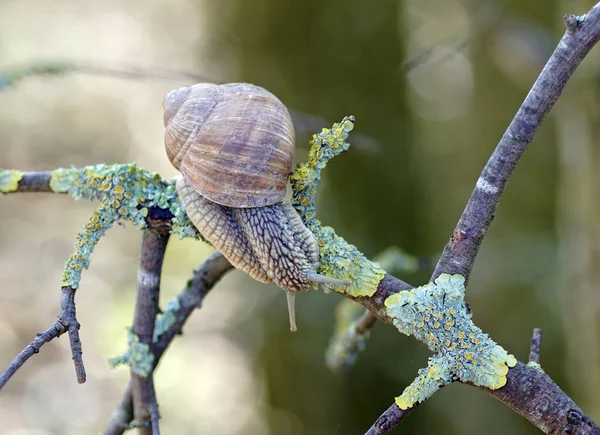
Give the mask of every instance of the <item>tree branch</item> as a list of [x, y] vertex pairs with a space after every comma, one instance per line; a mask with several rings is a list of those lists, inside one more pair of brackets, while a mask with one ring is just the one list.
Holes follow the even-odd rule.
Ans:
[[403, 420], [415, 410], [418, 405], [416, 405], [406, 410], [402, 410], [394, 403], [380, 416], [365, 434], [366, 435], [384, 435], [388, 434]]
[[23, 349], [11, 363], [7, 369], [0, 375], [0, 390], [24, 363], [32, 356], [38, 353], [40, 349], [44, 344], [65, 333], [69, 329], [60, 320], [56, 320], [52, 326], [42, 333], [38, 333], [35, 339]]
[[129, 381], [124, 391], [118, 404], [113, 412], [105, 430], [104, 430], [103, 435], [122, 435], [129, 427], [130, 422], [134, 419], [133, 410], [133, 402], [131, 381]]
[[542, 330], [538, 328], [534, 328], [533, 335], [531, 339], [530, 345], [529, 362], [534, 362], [532, 363], [540, 364], [540, 351], [542, 336]]
[[86, 374], [82, 359], [82, 349], [78, 331], [79, 324], [76, 318], [75, 304], [74, 302], [75, 290], [70, 287], [63, 287], [61, 295], [61, 313], [58, 319], [54, 322], [52, 326], [42, 333], [38, 333], [35, 339], [23, 349], [0, 376], [0, 390], [24, 363], [33, 355], [39, 353], [40, 348], [45, 344], [67, 332], [69, 333], [70, 343], [71, 350], [76, 372], [76, 376], [79, 383], [84, 383], [86, 379]]
[[[195, 270], [192, 278], [177, 297], [179, 308], [174, 311], [175, 320], [166, 331], [159, 336], [153, 347], [154, 363], [155, 369], [160, 359], [174, 338], [182, 333], [183, 326], [194, 310], [201, 307], [204, 297], [233, 266], [218, 252], [207, 259], [199, 268]], [[115, 410], [103, 435], [122, 435], [133, 419], [133, 404], [131, 386], [131, 382], [124, 391], [118, 406]]]
[[[169, 232], [152, 229], [143, 231], [141, 257], [138, 272], [137, 294], [133, 325], [133, 333], [139, 338], [139, 342], [146, 345], [152, 350], [155, 324], [156, 317], [159, 311], [159, 302], [160, 280], [164, 255], [169, 238]], [[131, 387], [136, 425], [140, 425], [140, 435], [157, 435], [159, 431], [158, 426], [156, 394], [154, 388], [152, 371], [146, 375], [138, 374], [132, 367], [131, 372]]]
[[484, 168], [459, 221], [448, 243], [445, 247], [432, 276], [432, 280], [443, 273], [463, 275], [468, 283], [475, 259], [485, 236], [495, 216], [497, 208], [507, 184], [517, 164], [533, 139], [544, 118], [560, 96], [567, 82], [580, 63], [600, 38], [600, 5], [596, 5], [587, 15], [579, 18], [570, 15], [565, 18], [567, 30], [513, 119]]
[[82, 358], [82, 347], [79, 335], [79, 324], [76, 317], [76, 312], [74, 299], [76, 290], [68, 286], [62, 288], [61, 303], [61, 314], [58, 320], [67, 327], [72, 355], [74, 363], [78, 383], [84, 383], [86, 380], [86, 374]]
[[495, 390], [483, 389], [515, 411], [526, 418], [537, 427], [546, 433], [555, 434], [600, 435], [600, 429], [552, 380], [548, 375], [537, 369], [518, 362], [514, 368], [510, 369], [507, 375], [507, 384], [502, 388]]

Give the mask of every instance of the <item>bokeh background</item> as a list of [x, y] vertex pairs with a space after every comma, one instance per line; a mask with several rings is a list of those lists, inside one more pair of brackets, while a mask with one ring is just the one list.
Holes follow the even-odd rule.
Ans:
[[[585, 12], [595, 3], [590, 0], [368, 0], [149, 0], [143, 1], [1, 0], [0, 7], [0, 167], [39, 170], [75, 165], [134, 161], [169, 178], [175, 174], [163, 151], [162, 101], [168, 90], [197, 81], [186, 73], [217, 82], [248, 81], [267, 87], [294, 111], [299, 143], [297, 159], [304, 159], [310, 134], [351, 113], [357, 117], [351, 150], [328, 166], [319, 194], [319, 212], [323, 220], [371, 257], [393, 245], [420, 259], [435, 259], [448, 239], [487, 158], [563, 32], [562, 15]], [[235, 270], [210, 294], [163, 359], [155, 377], [164, 434], [362, 434], [424, 366], [429, 355], [424, 346], [383, 324], [376, 325], [368, 346], [349, 373], [334, 376], [324, 365], [324, 351], [334, 328], [333, 312], [340, 296], [313, 291], [297, 297], [299, 332], [289, 333], [284, 293], [274, 286], [260, 285]], [[600, 371], [598, 175], [598, 48], [581, 67], [536, 137], [512, 179], [478, 260], [466, 295], [476, 323], [521, 360], [526, 360], [532, 327], [543, 327], [542, 364], [548, 374], [593, 418], [600, 421]], [[102, 431], [128, 379], [128, 369], [110, 369], [106, 359], [125, 350], [127, 328], [131, 323], [141, 233], [133, 228], [115, 226], [99, 244], [76, 299], [89, 381], [77, 385], [66, 338], [49, 343], [17, 373], [0, 394], [0, 435], [94, 434]], [[56, 319], [62, 269], [77, 233], [96, 205], [56, 195], [19, 194], [0, 197], [0, 370], [4, 369], [23, 346]], [[482, 392], [459, 384], [443, 389], [401, 424], [396, 433], [493, 434], [533, 434], [537, 431], [527, 421]], [[163, 274], [162, 305], [178, 292], [211, 249], [197, 242], [170, 240]], [[53, 65], [58, 61], [79, 64], [81, 72], [26, 76], [33, 66]], [[423, 270], [397, 273], [412, 284], [426, 283], [431, 271], [423, 260]]]

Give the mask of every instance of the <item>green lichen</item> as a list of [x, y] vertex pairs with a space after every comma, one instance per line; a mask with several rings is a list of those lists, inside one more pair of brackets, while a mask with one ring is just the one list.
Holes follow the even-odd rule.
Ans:
[[109, 363], [113, 368], [119, 365], [128, 365], [134, 373], [145, 378], [151, 373], [153, 368], [154, 356], [150, 351], [149, 345], [144, 343], [140, 343], [139, 338], [133, 331], [132, 329], [128, 329], [128, 347], [126, 352], [119, 356], [108, 358]]
[[[335, 329], [325, 354], [326, 365], [334, 372], [345, 372], [355, 363], [359, 353], [365, 349], [370, 335], [370, 330], [359, 332], [358, 327], [358, 321], [367, 310], [363, 306], [352, 300], [344, 298], [337, 305], [335, 311]], [[397, 247], [392, 246], [387, 248], [375, 257], [375, 261], [380, 264], [381, 268], [391, 273], [404, 272], [414, 272], [420, 269], [419, 261], [413, 256], [409, 255]]]
[[464, 301], [464, 276], [443, 274], [432, 283], [408, 291], [402, 291], [385, 299], [387, 312], [400, 332], [413, 336], [426, 344], [435, 354], [429, 361], [428, 368], [420, 370], [418, 378], [395, 400], [400, 409], [407, 409], [431, 396], [442, 386], [457, 380], [494, 389], [500, 388], [506, 384], [508, 369], [515, 366], [517, 360], [472, 323], [470, 311]]
[[199, 233], [189, 220], [180, 203], [174, 186], [155, 173], [140, 168], [135, 164], [102, 165], [81, 168], [59, 169], [52, 172], [50, 187], [54, 192], [67, 193], [75, 199], [97, 200], [101, 203], [76, 238], [75, 251], [67, 261], [63, 275], [62, 285], [78, 288], [82, 271], [89, 266], [90, 256], [99, 240], [110, 227], [118, 220], [131, 222], [140, 229], [145, 228], [149, 208], [157, 208], [170, 211], [174, 218], [171, 232], [182, 238], [187, 237], [200, 238]]
[[153, 341], [154, 343], [158, 342], [159, 338], [175, 323], [176, 319], [176, 312], [180, 309], [181, 305], [178, 297], [176, 296], [170, 300], [166, 308], [163, 313], [158, 315], [156, 319], [153, 337]]
[[366, 342], [370, 335], [370, 330], [359, 332], [357, 321], [365, 311], [364, 307], [350, 299], [343, 299], [336, 307], [335, 313], [336, 323], [335, 332], [331, 339], [326, 352], [326, 364], [333, 372], [343, 372], [348, 370], [354, 363], [359, 353], [366, 348]]
[[329, 227], [323, 227], [317, 219], [315, 210], [316, 190], [321, 177], [321, 172], [329, 160], [348, 149], [349, 144], [345, 142], [349, 133], [353, 128], [354, 117], [346, 117], [340, 123], [336, 123], [331, 129], [324, 129], [318, 134], [313, 136], [307, 163], [299, 165], [292, 173], [290, 179], [293, 191], [292, 204], [301, 216], [306, 225], [316, 236], [319, 246], [321, 260], [318, 272], [327, 276], [347, 281], [351, 284], [346, 288], [335, 288], [336, 291], [353, 296], [371, 296], [376, 292], [378, 284], [385, 275], [385, 271], [376, 263], [370, 261], [355, 247], [336, 235], [333, 229]]
[[538, 363], [534, 361], [529, 361], [527, 364], [527, 366], [531, 367], [537, 370], [542, 373], [546, 373], [545, 372], [541, 365]]
[[17, 170], [0, 170], [0, 193], [9, 193], [14, 192], [18, 190], [19, 183], [23, 176], [22, 172]]

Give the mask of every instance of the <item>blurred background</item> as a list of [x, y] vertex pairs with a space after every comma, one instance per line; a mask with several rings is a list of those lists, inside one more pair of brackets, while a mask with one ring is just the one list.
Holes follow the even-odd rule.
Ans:
[[[163, 150], [162, 100], [169, 90], [201, 80], [220, 82], [249, 81], [270, 89], [294, 112], [299, 145], [297, 160], [305, 159], [310, 135], [351, 113], [357, 117], [350, 151], [329, 164], [319, 192], [319, 217], [372, 258], [393, 244], [419, 259], [435, 259], [450, 236], [486, 160], [562, 34], [562, 15], [587, 13], [595, 1], [571, 0], [328, 0], [150, 0], [144, 1], [0, 0], [0, 167], [30, 170], [130, 161], [169, 177], [176, 175]], [[163, 359], [155, 377], [164, 434], [266, 434], [279, 435], [362, 434], [425, 365], [430, 352], [425, 347], [385, 324], [376, 324], [367, 347], [349, 372], [335, 376], [324, 365], [324, 352], [334, 327], [333, 311], [341, 296], [312, 291], [297, 297], [298, 333], [290, 334], [283, 291], [260, 284], [234, 270], [210, 294]], [[598, 51], [597, 47], [581, 66], [533, 142], [512, 179], [478, 259], [467, 293], [475, 323], [521, 360], [526, 362], [532, 327], [544, 330], [541, 361], [545, 371], [593, 418], [600, 421], [600, 292], [598, 200]], [[50, 342], [15, 375], [0, 394], [0, 435], [94, 434], [101, 433], [128, 379], [127, 368], [110, 369], [106, 358], [124, 351], [133, 308], [141, 233], [130, 226], [116, 226], [99, 244], [76, 297], [88, 382], [77, 385], [66, 338]], [[62, 268], [78, 231], [96, 205], [50, 194], [17, 194], [0, 197], [0, 371], [34, 336], [57, 318]], [[442, 390], [401, 424], [395, 433], [494, 434], [538, 434], [527, 421], [479, 390], [456, 384]], [[161, 306], [182, 289], [192, 272], [212, 251], [201, 243], [171, 239], [163, 273]], [[399, 277], [415, 285], [424, 284], [432, 272], [424, 260], [422, 270], [398, 272]], [[30, 74], [60, 61], [80, 66], [68, 74]]]

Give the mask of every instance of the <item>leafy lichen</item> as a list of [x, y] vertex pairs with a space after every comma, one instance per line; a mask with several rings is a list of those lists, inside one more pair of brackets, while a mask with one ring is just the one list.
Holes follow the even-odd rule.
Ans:
[[176, 312], [180, 309], [181, 305], [178, 295], [170, 300], [165, 310], [160, 314], [156, 318], [154, 331], [153, 338], [153, 342], [156, 343], [163, 334], [175, 323], [176, 319]]
[[464, 301], [464, 276], [443, 274], [432, 283], [410, 290], [402, 291], [385, 299], [387, 312], [400, 332], [413, 336], [426, 344], [435, 354], [429, 361], [428, 368], [420, 370], [418, 378], [395, 400], [400, 409], [407, 409], [429, 397], [442, 386], [457, 380], [494, 389], [500, 388], [506, 384], [508, 369], [515, 366], [517, 360], [472, 323], [470, 311]]
[[126, 351], [122, 355], [109, 358], [109, 363], [113, 368], [119, 365], [128, 365], [134, 373], [143, 377], [147, 377], [152, 372], [154, 360], [154, 356], [150, 351], [149, 345], [139, 341], [139, 337], [134, 333], [132, 329], [128, 329], [128, 346]]
[[17, 170], [0, 170], [0, 193], [9, 193], [14, 192], [18, 190], [19, 183], [23, 176], [22, 172]]
[[99, 200], [100, 204], [76, 239], [75, 251], [67, 261], [63, 275], [62, 285], [78, 288], [82, 270], [89, 266], [90, 256], [99, 240], [110, 227], [118, 220], [129, 221], [139, 228], [145, 228], [149, 208], [158, 208], [170, 211], [173, 215], [172, 233], [178, 234], [181, 238], [186, 237], [200, 238], [199, 233], [189, 220], [180, 203], [174, 186], [155, 173], [140, 168], [135, 164], [120, 164], [116, 165], [98, 165], [81, 168], [59, 169], [52, 172], [50, 187], [54, 192], [67, 193], [75, 199]]
[[370, 261], [355, 247], [337, 235], [331, 227], [324, 227], [316, 218], [315, 204], [316, 198], [316, 190], [321, 177], [321, 171], [332, 158], [347, 150], [349, 146], [345, 141], [353, 127], [354, 117], [346, 117], [340, 123], [336, 123], [331, 129], [324, 129], [313, 137], [307, 163], [301, 164], [292, 172], [290, 179], [293, 191], [292, 204], [298, 212], [307, 226], [316, 236], [319, 246], [321, 260], [318, 272], [327, 276], [347, 281], [351, 284], [346, 288], [335, 288], [336, 291], [354, 296], [372, 296], [376, 291], [379, 283], [386, 273], [378, 264]]

